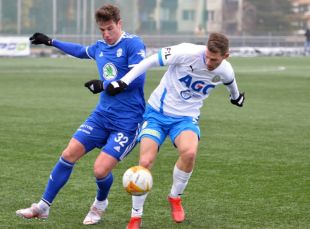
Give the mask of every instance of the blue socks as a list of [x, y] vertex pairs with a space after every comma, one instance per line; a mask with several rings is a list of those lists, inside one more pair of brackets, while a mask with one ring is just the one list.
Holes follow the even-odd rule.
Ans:
[[[54, 199], [60, 190], [67, 182], [68, 181], [73, 169], [74, 165], [75, 164], [68, 161], [67, 161], [61, 157], [58, 162], [57, 162], [50, 175], [44, 194], [43, 193], [42, 199], [46, 204], [51, 205]], [[111, 187], [113, 182], [113, 176], [110, 172], [107, 176], [101, 179], [95, 179], [98, 187], [96, 200], [101, 201], [106, 200]]]
[[99, 201], [101, 201], [106, 200], [111, 187], [113, 182], [113, 176], [111, 172], [107, 175], [107, 176], [101, 179], [96, 179], [97, 187], [98, 185], [97, 195], [96, 199]]
[[50, 206], [59, 191], [66, 183], [68, 180], [72, 172], [74, 165], [75, 164], [68, 161], [67, 161], [61, 157], [57, 163], [56, 164], [51, 173], [44, 193], [42, 199], [45, 202]]

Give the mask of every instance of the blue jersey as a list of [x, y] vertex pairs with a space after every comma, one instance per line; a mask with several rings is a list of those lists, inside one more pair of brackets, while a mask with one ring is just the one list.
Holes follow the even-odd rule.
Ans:
[[[53, 45], [66, 53], [79, 58], [86, 58], [95, 60], [97, 65], [100, 80], [107, 81], [117, 80], [123, 77], [135, 65], [145, 58], [145, 47], [141, 39], [135, 35], [131, 35], [127, 33], [123, 33], [119, 40], [114, 45], [110, 45], [101, 40], [98, 41], [94, 44], [86, 47], [78, 44], [53, 40]], [[104, 91], [100, 93], [100, 99], [94, 111], [96, 113], [106, 122], [110, 123], [111, 129], [120, 130], [135, 131], [137, 127], [138, 123], [142, 122], [143, 118], [142, 116], [145, 108], [144, 93], [143, 89], [145, 78], [145, 74], [143, 74], [130, 84], [130, 86], [125, 91], [114, 96], [110, 96]]]

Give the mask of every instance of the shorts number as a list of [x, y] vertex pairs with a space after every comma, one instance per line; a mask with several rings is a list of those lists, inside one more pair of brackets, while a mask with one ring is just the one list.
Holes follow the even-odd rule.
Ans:
[[127, 136], [123, 136], [125, 135], [123, 133], [119, 133], [118, 132], [117, 137], [115, 137], [114, 141], [119, 143], [119, 146], [120, 144], [123, 148], [125, 145], [129, 140]]

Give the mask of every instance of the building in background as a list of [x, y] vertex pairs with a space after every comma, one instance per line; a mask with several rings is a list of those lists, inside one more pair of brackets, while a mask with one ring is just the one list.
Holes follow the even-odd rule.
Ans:
[[[289, 34], [296, 28], [289, 28], [288, 23], [293, 26], [300, 29], [310, 25], [310, 0], [275, 0], [271, 1], [245, 0], [130, 0], [123, 1], [119, 0], [4, 0], [0, 0], [0, 34], [7, 35], [28, 35], [35, 31], [39, 31], [54, 35], [98, 35], [94, 19], [94, 15], [95, 9], [106, 3], [114, 3], [118, 5], [123, 13], [123, 26], [126, 31], [143, 35], [180, 35], [207, 34], [211, 32], [222, 32], [229, 35], [260, 35], [283, 33]], [[269, 9], [271, 13], [267, 12]]]
[[242, 0], [219, 0], [215, 1], [201, 0], [165, 0], [138, 0], [137, 15], [139, 24], [138, 29], [138, 33], [156, 34], [167, 34], [171, 33], [186, 34], [191, 34], [199, 32], [200, 33], [207, 33], [217, 31], [232, 34], [240, 33], [242, 19], [241, 21], [242, 9]]
[[302, 29], [310, 28], [310, 0], [292, 0], [293, 6], [293, 10], [299, 17], [297, 21], [294, 22]]
[[[4, 39], [1, 45], [2, 50], [20, 47], [6, 38], [11, 37], [28, 37], [35, 32], [41, 32], [53, 37], [67, 41], [75, 42], [87, 45], [101, 38], [94, 19], [95, 9], [107, 3], [117, 4], [121, 9], [124, 30], [130, 33], [139, 34], [143, 39], [150, 53], [158, 48], [183, 42], [189, 42], [199, 44], [204, 44], [210, 32], [222, 32], [229, 36], [231, 49], [235, 55], [237, 50], [248, 55], [271, 55], [271, 47], [274, 55], [295, 55], [303, 53], [304, 39], [304, 29], [310, 25], [310, 0], [125, 0], [4, 0], [0, 0], [0, 38]], [[45, 52], [54, 50], [46, 48]], [[39, 53], [44, 49], [40, 47]]]

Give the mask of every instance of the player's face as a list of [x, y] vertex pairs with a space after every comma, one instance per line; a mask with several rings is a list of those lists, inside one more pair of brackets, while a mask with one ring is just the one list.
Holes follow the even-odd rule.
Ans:
[[122, 33], [121, 25], [121, 21], [117, 22], [117, 23], [112, 20], [105, 22], [100, 22], [100, 24], [98, 24], [99, 28], [100, 31], [105, 42], [109, 44], [109, 45], [113, 45], [120, 37]]
[[220, 54], [222, 53], [216, 52], [218, 53], [210, 52], [207, 48], [206, 50], [206, 54], [205, 59], [207, 67], [208, 70], [211, 71], [217, 68], [221, 63], [224, 59], [228, 58], [229, 54], [227, 52], [224, 56]]

